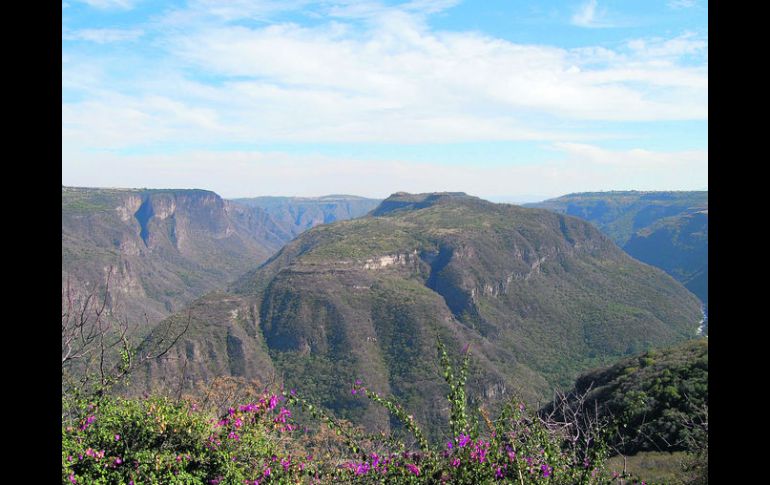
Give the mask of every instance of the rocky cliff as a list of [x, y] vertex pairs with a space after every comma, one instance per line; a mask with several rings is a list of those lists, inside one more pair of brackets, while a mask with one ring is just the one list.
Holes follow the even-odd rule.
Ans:
[[109, 273], [109, 307], [116, 316], [127, 317], [133, 323], [142, 324], [145, 313], [152, 323], [172, 313], [206, 292], [222, 286], [244, 271], [259, 265], [285, 243], [288, 237], [263, 211], [238, 205], [224, 200], [215, 193], [202, 190], [181, 190], [93, 189], [62, 187], [62, 281], [67, 280], [82, 293], [89, 288], [103, 285]]
[[[392, 195], [368, 216], [309, 229], [257, 269], [244, 275], [223, 295], [241, 315], [249, 308], [249, 325], [256, 329], [251, 345], [260, 360], [269, 356], [272, 367], [288, 386], [299, 389], [339, 415], [364, 420], [371, 429], [388, 429], [390, 421], [350, 394], [350, 383], [359, 378], [376, 391], [396, 395], [434, 434], [439, 432], [438, 423], [446, 422], [443, 395], [447, 393], [436, 365], [436, 337], [440, 337], [457, 357], [462, 347], [469, 344], [475, 360], [470, 383], [473, 392], [497, 403], [515, 394], [531, 401], [549, 396], [553, 385], [568, 385], [580, 371], [625, 355], [693, 337], [701, 317], [699, 300], [664, 272], [634, 260], [591, 225], [579, 219], [542, 210], [488, 202], [461, 193]], [[232, 320], [221, 312], [209, 313], [219, 304], [210, 303], [190, 308], [194, 326], [183, 345], [202, 346], [198, 333], [219, 337], [208, 359], [223, 362], [219, 370], [197, 375], [205, 380], [232, 367], [225, 336], [234, 333]], [[156, 333], [180, 324], [177, 316], [160, 324]], [[194, 354], [186, 358], [199, 370], [202, 364]], [[245, 372], [247, 377], [266, 378], [265, 372]]]

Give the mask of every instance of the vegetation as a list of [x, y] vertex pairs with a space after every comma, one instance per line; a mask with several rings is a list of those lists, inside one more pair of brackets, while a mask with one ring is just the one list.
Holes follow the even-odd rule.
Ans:
[[72, 288], [84, 292], [103, 283], [105, 268], [112, 268], [112, 284], [107, 309], [134, 322], [146, 322], [148, 327], [209, 291], [225, 285], [232, 278], [246, 269], [256, 267], [290, 238], [274, 236], [274, 226], [269, 219], [260, 219], [254, 210], [241, 207], [227, 207], [227, 203], [211, 191], [193, 190], [101, 189], [62, 187], [62, 282], [69, 277]]
[[708, 191], [659, 191], [655, 192], [643, 191], [611, 191], [609, 192], [592, 192], [571, 194], [538, 203], [527, 204], [528, 207], [544, 208], [569, 215], [580, 217], [593, 223], [615, 241], [622, 248], [636, 232], [649, 226], [660, 219], [686, 213], [708, 209]]
[[[630, 258], [586, 222], [544, 211], [490, 203], [462, 194], [397, 194], [381, 205], [376, 215], [310, 229], [226, 291], [211, 292], [155, 327], [137, 348], [119, 321], [107, 320], [110, 292], [99, 293], [95, 315], [63, 300], [62, 368], [62, 483], [278, 483], [359, 481], [377, 483], [488, 483], [500, 480], [515, 483], [609, 483], [613, 477], [604, 460], [613, 450], [628, 453], [677, 443], [688, 455], [688, 465], [697, 479], [708, 462], [700, 411], [707, 412], [707, 359], [695, 344], [678, 354], [654, 350], [692, 337], [700, 315], [698, 301], [671, 278]], [[549, 413], [528, 411], [556, 385], [568, 382], [585, 369], [640, 352], [647, 352], [595, 376], [590, 385], [579, 379], [575, 392], [553, 405]], [[193, 282], [196, 272], [180, 267], [177, 277]], [[584, 412], [584, 403], [603, 402], [599, 413]], [[161, 191], [154, 195], [169, 198], [174, 194]]]
[[635, 258], [663, 269], [680, 281], [708, 306], [708, 214], [706, 210], [692, 213], [688, 213], [661, 219], [635, 233], [624, 246], [625, 250]]
[[[62, 483], [106, 484], [111, 483], [225, 484], [248, 483], [446, 483], [473, 484], [503, 482], [512, 483], [599, 484], [612, 482], [615, 477], [606, 468], [601, 426], [582, 428], [578, 434], [571, 423], [546, 422], [514, 400], [507, 404], [498, 418], [492, 421], [483, 408], [471, 409], [464, 391], [471, 354], [466, 348], [459, 369], [453, 366], [440, 340], [439, 353], [444, 379], [450, 390], [446, 397], [451, 408], [450, 437], [437, 443], [428, 443], [414, 419], [400, 405], [367, 389], [361, 381], [355, 382], [350, 392], [353, 396], [364, 396], [386, 408], [415, 437], [415, 448], [391, 436], [373, 436], [329, 416], [294, 391], [253, 393], [249, 402], [235, 406], [218, 415], [208, 401], [160, 398], [126, 399], [102, 396], [74, 399], [63, 396], [63, 407], [69, 411], [62, 419]], [[310, 442], [318, 443], [317, 433], [297, 421], [298, 413], [339, 436], [322, 454], [307, 454]]]
[[[698, 483], [705, 478], [708, 468], [708, 338], [703, 338], [670, 348], [647, 352], [633, 358], [622, 360], [609, 367], [589, 372], [579, 377], [573, 390], [564, 397], [565, 401], [593, 410], [595, 416], [611, 421], [615, 430], [608, 437], [607, 444], [618, 457], [613, 459], [613, 466], [616, 470], [622, 463], [637, 474], [651, 480], [667, 475], [665, 483], [691, 482]], [[552, 413], [554, 404], [549, 404], [540, 413]], [[563, 403], [558, 409], [569, 409]]]
[[582, 193], [572, 194], [527, 206], [547, 209], [560, 213], [580, 217], [594, 224], [634, 258], [662, 269], [682, 283], [708, 306], [708, 191], [680, 192], [658, 192], [616, 191], [612, 192]]
[[298, 234], [315, 225], [363, 215], [380, 201], [345, 196], [308, 199], [279, 198], [282, 203], [262, 206], [261, 199], [246, 199], [240, 203], [224, 200], [211, 191], [172, 189], [113, 189], [62, 187], [62, 277], [83, 290], [103, 282], [104, 268], [113, 267], [113, 290], [108, 308], [135, 321], [148, 321], [149, 327], [210, 291], [221, 288], [246, 270], [255, 268]]

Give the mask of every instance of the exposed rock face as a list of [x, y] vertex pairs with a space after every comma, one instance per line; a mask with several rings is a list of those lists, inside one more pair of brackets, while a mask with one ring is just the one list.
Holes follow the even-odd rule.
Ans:
[[[439, 423], [445, 422], [444, 384], [436, 367], [436, 336], [440, 336], [455, 357], [467, 343], [474, 355], [470, 385], [476, 395], [485, 395], [497, 403], [515, 394], [530, 400], [549, 397], [553, 384], [567, 385], [581, 371], [618, 356], [690, 338], [701, 317], [699, 301], [669, 275], [634, 260], [591, 225], [579, 219], [542, 210], [490, 203], [462, 194], [394, 194], [367, 217], [320, 226], [303, 233], [258, 269], [248, 273], [232, 285], [228, 298], [236, 296], [256, 309], [259, 338], [263, 338], [276, 372], [283, 375], [287, 385], [310, 394], [343, 417], [362, 419], [373, 429], [387, 429], [391, 422], [349, 394], [350, 384], [359, 378], [376, 391], [395, 394], [420, 421], [439, 434]], [[216, 349], [217, 359], [233, 352], [226, 342]], [[217, 333], [222, 341], [229, 331], [222, 328]]]
[[81, 291], [104, 284], [109, 271], [110, 307], [116, 316], [127, 317], [132, 323], [143, 324], [145, 313], [150, 322], [156, 322], [206, 292], [222, 286], [244, 271], [257, 266], [286, 242], [286, 235], [259, 209], [246, 208], [224, 200], [212, 192], [197, 190], [144, 190], [84, 189], [62, 187], [62, 278]]

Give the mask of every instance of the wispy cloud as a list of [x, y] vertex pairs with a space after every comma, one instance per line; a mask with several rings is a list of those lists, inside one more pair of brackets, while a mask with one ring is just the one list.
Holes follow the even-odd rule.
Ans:
[[584, 3], [583, 3], [573, 15], [571, 19], [572, 24], [580, 27], [593, 28], [603, 26], [599, 22], [597, 11], [597, 0], [588, 0]]
[[[116, 119], [114, 112], [145, 114], [126, 118], [131, 133], [159, 133], [195, 139], [217, 137], [232, 141], [255, 140], [400, 143], [501, 140], [582, 140], [581, 135], [553, 127], [553, 119], [574, 122], [584, 120], [641, 121], [707, 118], [707, 68], [677, 66], [676, 56], [703, 47], [693, 38], [639, 40], [627, 49], [572, 49], [512, 43], [474, 33], [431, 33], [420, 24], [381, 18], [368, 31], [350, 30], [333, 23], [310, 28], [286, 23], [256, 28], [218, 24], [167, 36], [163, 43], [169, 51], [169, 68], [137, 66], [154, 73], [150, 79], [112, 79], [95, 59], [74, 59], [63, 65], [63, 85], [80, 90], [89, 102], [65, 106], [63, 125], [84, 130], [84, 138], [104, 147], [121, 139], [110, 132], [100, 142], [101, 126], [110, 126]], [[218, 116], [210, 124], [176, 126], [180, 119], [143, 103], [161, 97], [185, 106], [196, 106]], [[92, 40], [127, 38], [135, 34], [102, 32], [88, 34]], [[214, 84], [187, 74], [197, 72], [216, 80]], [[82, 120], [90, 120], [97, 128], [89, 129]], [[138, 138], [131, 135], [124, 140], [131, 143]]]
[[463, 0], [413, 0], [403, 5], [405, 9], [429, 14], [441, 12], [458, 5]]
[[675, 59], [683, 56], [706, 53], [708, 45], [705, 39], [700, 38], [694, 33], [684, 33], [683, 35], [668, 39], [658, 37], [646, 39], [636, 39], [628, 42], [628, 47], [633, 50], [636, 54], [649, 58], [660, 58]]
[[[194, 151], [170, 155], [131, 156], [108, 153], [86, 153], [75, 162], [89, 178], [78, 182], [83, 185], [110, 186], [110, 180], [121, 180], [124, 186], [148, 186], [199, 187], [201, 179], [206, 181], [206, 187], [226, 197], [252, 196], [256, 194], [284, 195], [286, 181], [290, 179], [293, 195], [313, 196], [335, 193], [351, 193], [381, 198], [400, 190], [411, 192], [450, 191], [463, 191], [483, 197], [501, 194], [519, 194], [536, 193], [548, 197], [579, 191], [605, 190], [609, 187], [620, 190], [691, 190], [708, 185], [706, 166], [708, 158], [706, 152], [654, 152], [643, 150], [610, 151], [587, 145], [565, 144], [557, 147], [566, 156], [542, 163], [493, 167], [470, 160], [467, 164], [451, 166], [435, 162], [418, 163], [401, 160], [376, 161], [315, 155], [300, 155], [277, 152], [240, 151], [217, 153]], [[99, 168], [105, 165], [114, 166], [120, 173], [108, 174]], [[152, 173], [154, 182], [147, 179], [146, 173]], [[702, 175], [693, 180], [692, 171]], [[64, 184], [74, 183], [65, 179]]]
[[175, 12], [189, 15], [197, 15], [216, 18], [227, 21], [242, 19], [266, 19], [277, 13], [302, 9], [312, 4], [313, 0], [191, 0], [184, 10]]
[[696, 0], [670, 0], [667, 4], [668, 7], [674, 9], [681, 9], [693, 7], [698, 4]]
[[77, 0], [79, 1], [93, 7], [100, 9], [117, 9], [128, 10], [133, 8], [137, 0]]
[[116, 42], [136, 40], [144, 34], [144, 31], [140, 29], [83, 29], [72, 32], [65, 32], [63, 38], [71, 40], [84, 40], [102, 44]]
[[[653, 36], [577, 48], [541, 43], [515, 42], [475, 31], [440, 31], [432, 29], [428, 16], [455, 7], [457, 0], [415, 0], [395, 5], [376, 1], [242, 0], [193, 0], [182, 7], [165, 9], [147, 22], [114, 28], [65, 29], [62, 71], [63, 162], [68, 169], [92, 169], [98, 164], [145, 166], [145, 172], [120, 169], [119, 177], [144, 177], [154, 167], [167, 167], [176, 179], [162, 179], [165, 186], [183, 185], [188, 154], [201, 164], [189, 173], [231, 188], [242, 182], [212, 176], [204, 165], [221, 159], [222, 172], [236, 180], [241, 169], [247, 180], [276, 160], [313, 174], [313, 162], [334, 168], [338, 180], [352, 180], [341, 172], [381, 175], [377, 162], [352, 159], [334, 164], [331, 158], [250, 152], [189, 152], [192, 146], [282, 143], [415, 144], [534, 140], [556, 149], [554, 159], [546, 165], [511, 167], [499, 177], [493, 172], [452, 169], [442, 187], [430, 187], [437, 177], [415, 175], [415, 165], [399, 159], [385, 164], [396, 177], [383, 177], [381, 196], [397, 185], [406, 190], [462, 190], [493, 194], [512, 193], [513, 181], [540, 177], [542, 187], [522, 187], [527, 192], [557, 195], [560, 190], [591, 189], [589, 175], [621, 187], [622, 174], [665, 165], [654, 160], [690, 160], [687, 169], [708, 171], [701, 159], [693, 155], [608, 151], [589, 144], [623, 130], [593, 131], [592, 124], [614, 127], [626, 122], [707, 120], [708, 74], [706, 38], [692, 33]], [[575, 17], [584, 26], [607, 26], [607, 18], [595, 0], [585, 3]], [[330, 187], [320, 191], [356, 191], [320, 174], [318, 182], [300, 175], [304, 187]], [[126, 153], [164, 153], [167, 146], [182, 147], [183, 155], [129, 157]], [[131, 8], [133, 1], [88, 0], [98, 7]], [[621, 169], [606, 162], [614, 158], [635, 161]], [[580, 187], [559, 185], [558, 177], [582, 181]], [[130, 44], [103, 47], [71, 40], [85, 40], [96, 44], [135, 41]]]

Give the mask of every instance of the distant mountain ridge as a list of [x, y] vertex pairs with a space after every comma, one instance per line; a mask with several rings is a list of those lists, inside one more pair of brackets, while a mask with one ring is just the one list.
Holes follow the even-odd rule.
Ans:
[[[183, 378], [187, 385], [223, 374], [268, 381], [277, 380], [312, 397], [344, 418], [362, 419], [372, 429], [387, 429], [391, 424], [386, 415], [350, 395], [349, 386], [358, 378], [375, 391], [396, 395], [420, 422], [428, 425], [436, 437], [438, 423], [445, 422], [443, 402], [446, 390], [435, 366], [435, 337], [440, 336], [455, 357], [468, 344], [474, 356], [470, 388], [494, 403], [515, 394], [531, 401], [549, 396], [554, 384], [568, 385], [580, 371], [615, 358], [694, 337], [701, 314], [699, 301], [676, 281], [658, 269], [638, 263], [586, 221], [548, 211], [488, 202], [462, 193], [396, 193], [364, 217], [318, 226], [303, 233], [261, 266], [238, 279], [227, 292], [210, 294], [190, 306], [191, 328], [165, 361], [149, 363], [137, 378], [138, 385], [149, 387]], [[164, 320], [142, 346], [150, 349], [157, 336], [186, 322], [186, 310]]]
[[232, 199], [236, 203], [250, 207], [258, 208], [264, 211], [293, 238], [306, 230], [319, 224], [323, 224], [362, 216], [379, 205], [381, 199], [373, 199], [351, 195], [344, 195], [335, 194], [319, 197], [288, 197], [268, 196]]
[[524, 206], [549, 209], [558, 213], [580, 217], [594, 224], [632, 256], [641, 261], [659, 267], [673, 276], [699, 297], [704, 304], [708, 306], [708, 191], [659, 192], [653, 191], [613, 191], [576, 193]]
[[[117, 317], [129, 319], [131, 323], [141, 325], [146, 317], [153, 324], [208, 292], [223, 287], [242, 273], [259, 265], [300, 232], [320, 221], [314, 219], [300, 221], [299, 226], [291, 221], [276, 221], [267, 210], [226, 200], [211, 191], [196, 189], [117, 189], [68, 187], [62, 186], [62, 283], [69, 279], [71, 285], [81, 291], [103, 284], [111, 266], [109, 306]], [[355, 196], [330, 196], [321, 198], [330, 214], [327, 219], [350, 217], [351, 210], [332, 211], [340, 201], [354, 200]]]

